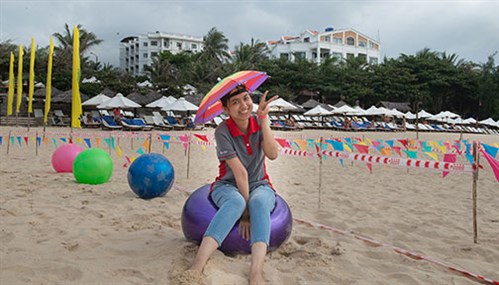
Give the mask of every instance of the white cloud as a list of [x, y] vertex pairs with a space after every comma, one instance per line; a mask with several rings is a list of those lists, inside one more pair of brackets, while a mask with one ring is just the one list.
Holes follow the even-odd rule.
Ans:
[[478, 62], [485, 62], [488, 56], [499, 49], [499, 1], [318, 1], [186, 1], [78, 1], [47, 1], [2, 1], [0, 5], [0, 41], [11, 39], [14, 43], [28, 45], [32, 36], [39, 45], [44, 46], [48, 45], [50, 35], [56, 32], [63, 32], [64, 24], [74, 25], [82, 24], [85, 29], [95, 34], [105, 42], [93, 50], [102, 62], [109, 62], [114, 65], [118, 65], [119, 41], [126, 36], [158, 31], [204, 36], [211, 27], [216, 27], [227, 36], [231, 48], [242, 42], [249, 43], [252, 38], [262, 41], [277, 39], [282, 35], [296, 35], [307, 29], [322, 31], [327, 27], [344, 28], [353, 28], [377, 40], [379, 31], [383, 55], [390, 57], [398, 57], [400, 53], [412, 54], [426, 47], [439, 51], [455, 53], [460, 57]]

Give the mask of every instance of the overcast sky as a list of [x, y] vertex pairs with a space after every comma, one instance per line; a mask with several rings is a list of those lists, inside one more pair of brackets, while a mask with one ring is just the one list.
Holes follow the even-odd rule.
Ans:
[[[396, 58], [402, 53], [413, 54], [426, 47], [436, 51], [444, 51], [457, 54], [459, 58], [480, 63], [486, 62], [488, 56], [499, 50], [499, 0], [480, 1], [476, 0], [458, 1], [429, 0], [383, 1], [372, 0], [342, 1], [278, 1], [272, 0], [250, 1], [221, 0], [217, 1], [175, 1], [91, 0], [77, 1], [73, 0], [45, 1], [0, 0], [0, 42], [10, 39], [15, 44], [29, 45], [33, 36], [38, 46], [47, 46], [51, 34], [64, 31], [64, 24], [68, 23], [72, 27], [79, 24], [105, 42], [92, 50], [100, 61], [118, 66], [119, 42], [123, 37], [158, 31], [184, 34], [202, 37], [213, 27], [224, 33], [232, 50], [239, 42], [249, 43], [252, 37], [261, 41], [278, 39], [283, 35], [297, 35], [307, 29], [322, 31], [327, 27], [342, 28], [353, 28], [381, 42], [381, 53], [383, 57]], [[497, 54], [494, 59], [499, 63]]]

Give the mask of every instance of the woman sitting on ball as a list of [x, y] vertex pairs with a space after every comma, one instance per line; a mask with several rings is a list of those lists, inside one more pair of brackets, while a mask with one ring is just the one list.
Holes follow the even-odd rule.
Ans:
[[270, 123], [267, 117], [269, 110], [269, 103], [279, 98], [277, 95], [266, 101], [267, 90], [262, 96], [256, 112], [257, 116], [252, 115], [253, 107], [253, 102], [249, 93], [244, 85], [239, 85], [221, 99], [223, 108], [230, 117], [218, 126], [215, 132], [217, 155], [220, 162], [220, 172], [212, 186], [210, 196], [219, 209], [213, 218], [205, 233], [196, 256], [189, 270], [201, 274], [205, 265], [210, 257], [222, 243], [239, 219], [238, 233], [246, 240], [251, 239], [251, 265], [249, 279], [249, 284], [264, 284], [263, 266], [270, 238], [270, 215], [275, 203], [275, 194], [265, 169], [265, 156], [274, 161], [278, 155], [278, 147], [270, 128]]

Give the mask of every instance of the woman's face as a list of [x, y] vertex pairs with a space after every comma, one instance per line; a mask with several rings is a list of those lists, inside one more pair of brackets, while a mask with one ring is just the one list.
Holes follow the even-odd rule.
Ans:
[[241, 121], [248, 120], [251, 115], [253, 108], [253, 102], [248, 92], [244, 92], [230, 98], [227, 103], [227, 107], [224, 107], [225, 112], [234, 120]]

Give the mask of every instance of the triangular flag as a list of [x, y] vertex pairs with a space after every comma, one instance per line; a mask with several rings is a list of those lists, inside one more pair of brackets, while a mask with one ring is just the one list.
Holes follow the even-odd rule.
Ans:
[[413, 159], [417, 159], [417, 151], [409, 150], [404, 150], [404, 151], [407, 155], [407, 157]]
[[2, 145], [2, 136], [0, 136], [0, 145]]
[[160, 135], [160, 137], [163, 142], [166, 149], [169, 149], [169, 142], [171, 138], [170, 135]]
[[24, 137], [25, 144], [28, 145], [28, 137]]
[[408, 140], [406, 139], [401, 139], [403, 140], [398, 140], [404, 147], [407, 151], [408, 148]]
[[96, 146], [98, 148], [100, 148], [100, 138], [96, 137], [98, 138], [95, 138]]
[[484, 148], [485, 151], [493, 158], [495, 158], [498, 152], [499, 148], [489, 145], [482, 143], [481, 144]]
[[119, 157], [123, 156], [122, 155], [122, 151], [120, 147], [119, 146], [118, 144], [116, 147], [116, 150]]
[[21, 139], [21, 137], [19, 136], [17, 136], [17, 139], [19, 146], [22, 146]]
[[287, 140], [283, 138], [275, 138], [276, 142], [283, 148], [291, 148], [290, 144], [289, 144], [288, 140]]
[[84, 140], [88, 148], [91, 148], [91, 140], [89, 138], [85, 138]]
[[[456, 158], [457, 158], [456, 154], [446, 154], [448, 153], [444, 154], [443, 161], [446, 162], [450, 162], [454, 163], [456, 162]], [[443, 171], [443, 178], [445, 178], [449, 173], [448, 171]]]
[[195, 137], [202, 141], [207, 142], [208, 142], [207, 136], [206, 135], [194, 134], [193, 134]]
[[423, 152], [434, 160], [437, 161], [438, 159], [438, 154], [435, 152], [430, 152], [432, 151], [428, 152]]
[[397, 146], [392, 146], [392, 150], [394, 150], [399, 156], [403, 156], [401, 154], [401, 147]]
[[499, 161], [495, 159], [489, 154], [486, 152], [482, 150], [480, 150], [481, 152], [485, 157], [492, 169], [496, 178], [497, 182], [499, 182]]

